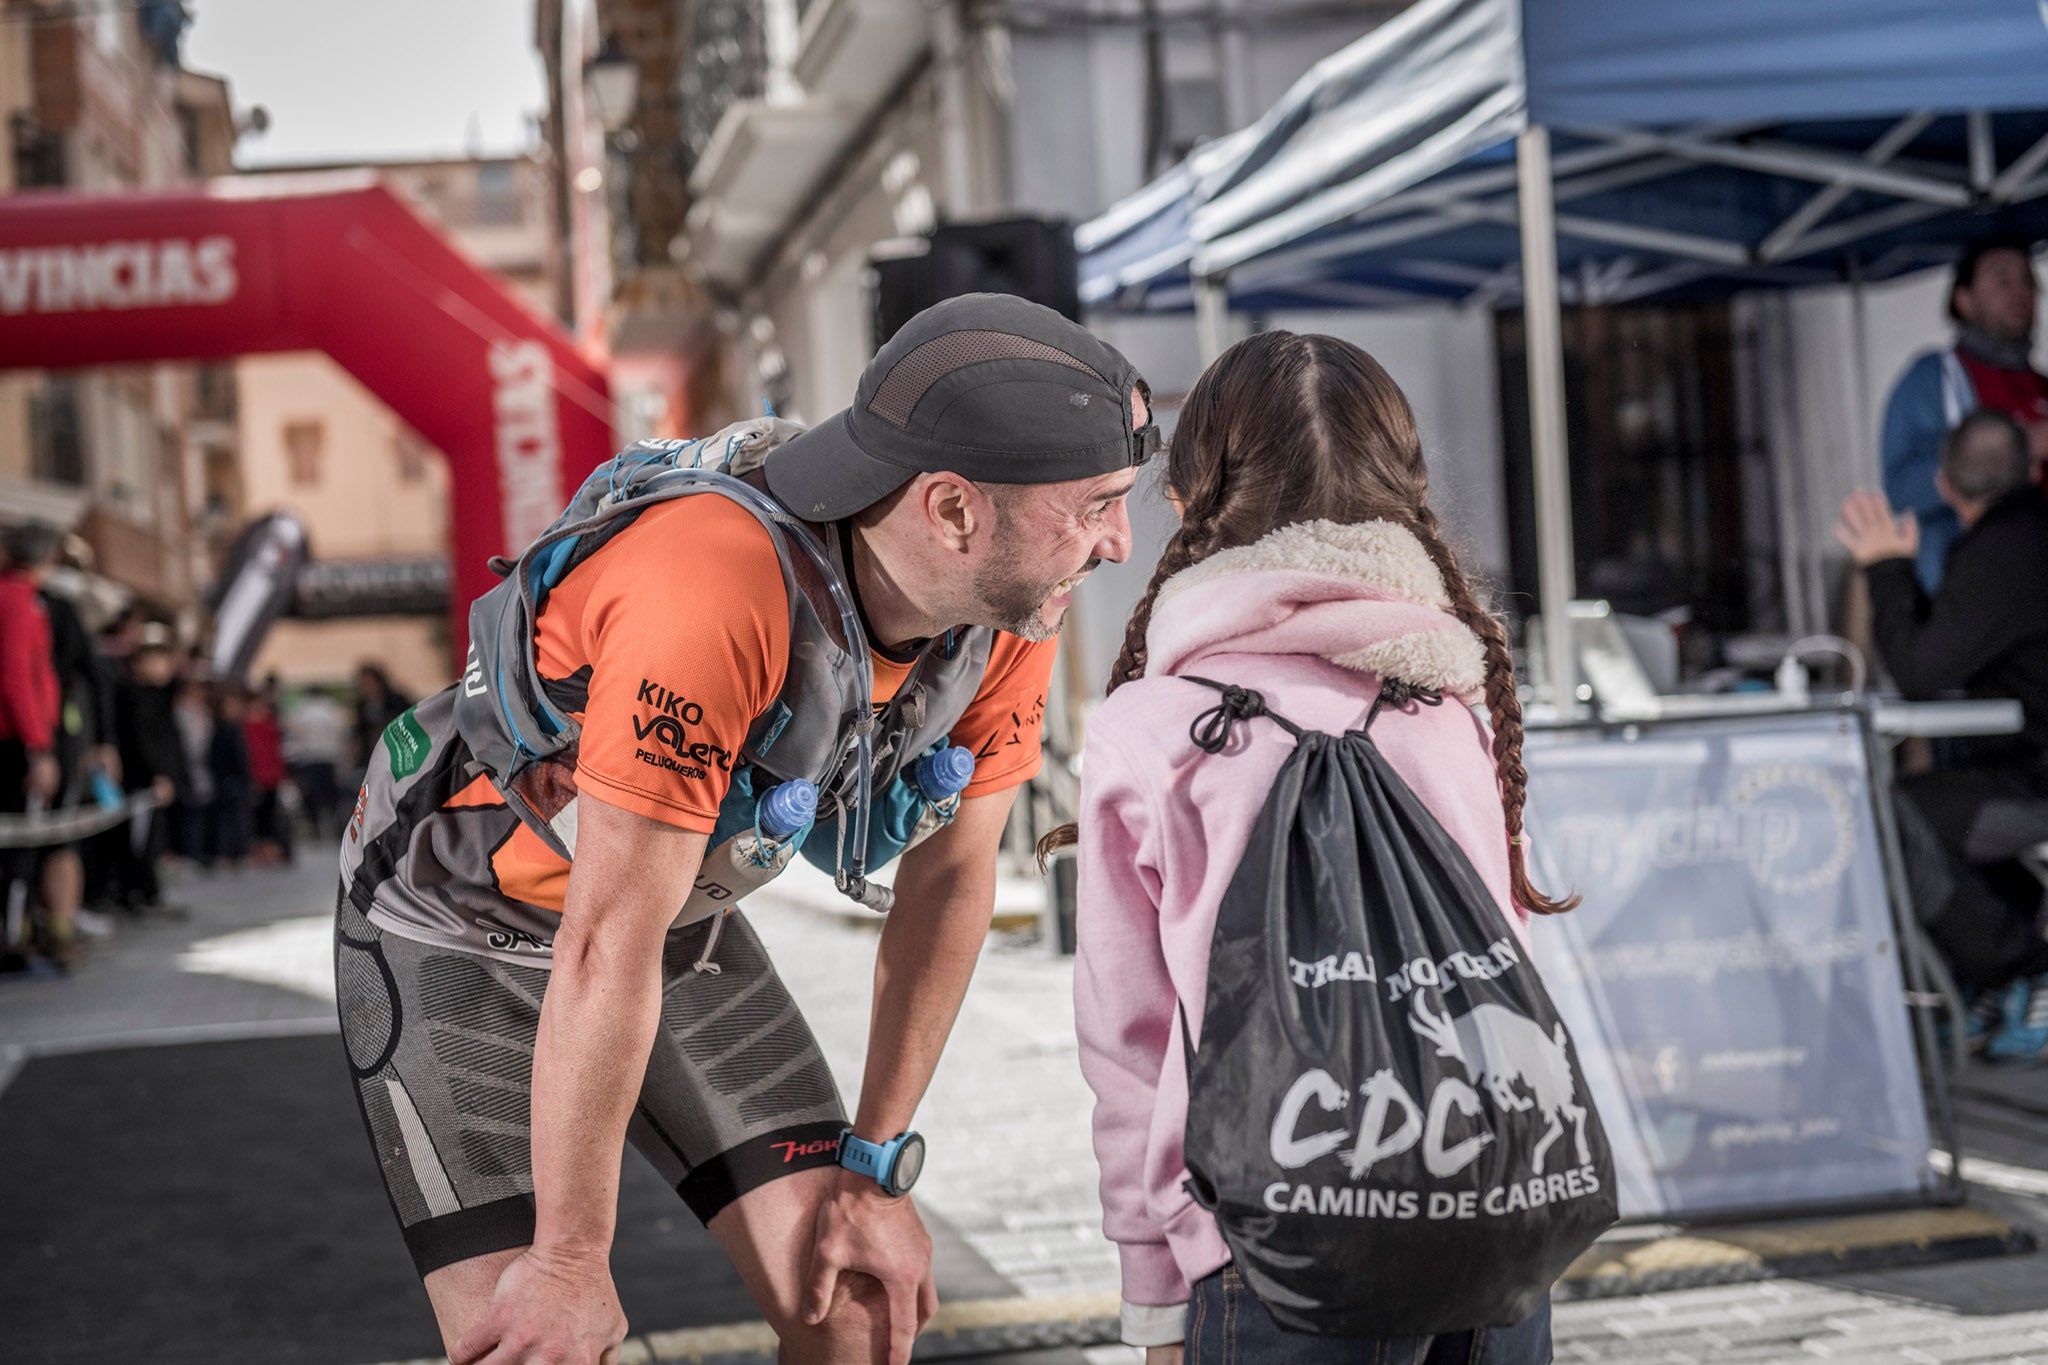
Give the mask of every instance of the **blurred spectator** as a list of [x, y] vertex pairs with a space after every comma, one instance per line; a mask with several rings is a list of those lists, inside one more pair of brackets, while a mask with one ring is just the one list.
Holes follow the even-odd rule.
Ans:
[[202, 865], [210, 865], [215, 852], [211, 816], [216, 794], [212, 763], [214, 717], [205, 682], [188, 676], [176, 686], [173, 713], [182, 755], [182, 777], [173, 811], [173, 846], [180, 856]]
[[218, 690], [209, 753], [214, 794], [209, 821], [212, 856], [233, 866], [239, 866], [251, 855], [256, 795], [251, 759], [244, 728], [248, 712], [247, 696], [239, 687], [225, 686]]
[[338, 774], [345, 757], [350, 722], [342, 707], [324, 692], [310, 690], [300, 695], [286, 710], [283, 725], [283, 752], [315, 836], [324, 837], [339, 833], [342, 796]]
[[[8, 531], [0, 564], [0, 814], [17, 815], [48, 806], [62, 790], [62, 773], [55, 751], [62, 695], [53, 659], [50, 625], [39, 587], [56, 559], [61, 537], [52, 527], [31, 522]], [[0, 849], [0, 892], [3, 896], [7, 943], [0, 945], [12, 958], [24, 957], [27, 944], [17, 940], [25, 924], [28, 899], [42, 862], [41, 849]], [[54, 949], [59, 955], [68, 949], [68, 925], [53, 924]]]
[[[41, 594], [50, 627], [53, 660], [60, 688], [60, 712], [54, 747], [63, 781], [52, 808], [73, 810], [98, 804], [117, 805], [120, 792], [120, 766], [113, 728], [113, 674], [72, 598], [54, 590], [54, 578], [44, 584]], [[39, 882], [44, 909], [54, 922], [107, 929], [103, 921], [78, 917], [87, 881], [77, 842], [50, 846], [44, 850]]]
[[125, 675], [125, 670], [134, 653], [139, 647], [149, 624], [138, 607], [132, 605], [121, 608], [101, 629], [99, 640], [100, 653], [112, 668], [116, 681]]
[[1931, 594], [1939, 585], [1947, 551], [1962, 530], [1956, 516], [1934, 486], [1942, 439], [1965, 415], [1981, 407], [2004, 412], [2021, 424], [2036, 471], [2048, 457], [2048, 378], [2034, 369], [2030, 360], [2038, 299], [2030, 243], [2017, 236], [1994, 236], [1973, 243], [1959, 256], [1947, 308], [1958, 329], [1953, 347], [1920, 356], [1896, 383], [1888, 403], [1882, 438], [1884, 489], [1893, 507], [1916, 514], [1920, 532], [1917, 566], [1921, 583]]
[[289, 821], [282, 793], [289, 779], [283, 751], [281, 730], [275, 708], [274, 681], [248, 699], [246, 716], [242, 725], [253, 792], [253, 834], [259, 855], [265, 860], [291, 861], [293, 850]]
[[158, 626], [155, 639], [147, 629], [140, 632], [116, 692], [117, 732], [125, 790], [131, 793], [148, 791], [156, 798], [157, 808], [137, 814], [130, 825], [111, 831], [112, 893], [117, 903], [134, 914], [162, 909], [158, 862], [166, 848], [172, 803], [185, 783], [183, 746], [172, 704], [177, 660], [169, 648], [168, 631]]
[[[2048, 507], [2031, 481], [2027, 433], [2002, 411], [1982, 410], [1967, 416], [1943, 441], [1936, 483], [1963, 531], [1949, 551], [1939, 590], [1930, 597], [1921, 584], [1914, 556], [1922, 547], [1913, 515], [1895, 516], [1879, 494], [1859, 492], [1845, 503], [1837, 536], [1868, 575], [1878, 653], [1905, 697], [1921, 701], [1950, 693], [2018, 700], [2025, 718], [2019, 734], [1969, 741], [1959, 765], [1901, 780], [1901, 824], [1915, 876], [1915, 895], [1930, 938], [1949, 960], [1958, 981], [1994, 1004], [1978, 1020], [1992, 1055], [2006, 1061], [2048, 1058], [2048, 943], [2041, 934], [2042, 887], [2016, 859], [2048, 838]], [[1921, 821], [1948, 854], [1945, 877], [1940, 856], [1913, 856], [1915, 831]]]
[[411, 700], [395, 689], [383, 669], [376, 664], [364, 663], [358, 669], [353, 762], [358, 769], [366, 767], [385, 728], [412, 705]]

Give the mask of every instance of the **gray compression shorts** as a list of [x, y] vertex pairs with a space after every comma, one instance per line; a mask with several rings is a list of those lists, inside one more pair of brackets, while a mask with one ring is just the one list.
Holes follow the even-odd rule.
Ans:
[[[529, 1109], [533, 1048], [549, 970], [413, 941], [368, 923], [344, 893], [337, 914], [336, 969], [338, 1008], [356, 1093], [404, 1239], [421, 1275], [471, 1257], [528, 1245], [534, 1236]], [[834, 1164], [845, 1119], [840, 1097], [811, 1031], [742, 914], [728, 913], [712, 954], [718, 970], [696, 970], [717, 917], [670, 933], [664, 953], [662, 1019], [627, 1138], [704, 1222], [743, 1194], [786, 1174]]]

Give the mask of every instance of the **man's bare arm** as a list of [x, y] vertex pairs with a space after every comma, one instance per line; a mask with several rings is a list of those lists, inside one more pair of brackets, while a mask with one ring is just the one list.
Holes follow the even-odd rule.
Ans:
[[[927, 1087], [964, 996], [991, 919], [1000, 837], [1015, 791], [965, 801], [953, 824], [904, 855], [895, 883], [895, 902], [879, 946], [867, 1057], [855, 1133], [871, 1141], [882, 1141], [906, 1130]], [[906, 1365], [916, 1332], [935, 1310], [929, 1238], [908, 1199], [891, 1199], [870, 1177], [842, 1171], [834, 1194], [819, 1211], [804, 1313], [811, 1322], [822, 1320], [841, 1272], [864, 1272], [880, 1282], [888, 1298], [891, 1365]]]
[[614, 1228], [620, 1153], [660, 1020], [662, 952], [665, 933], [686, 899], [702, 860], [708, 836], [666, 825], [583, 795], [579, 800], [578, 840], [536, 1041], [532, 1090], [532, 1160], [536, 1205], [536, 1247], [607, 1258]]
[[531, 1360], [606, 1361], [626, 1330], [609, 1271], [622, 1147], [660, 1020], [663, 937], [694, 882], [708, 838], [615, 808], [585, 794], [579, 800], [579, 835], [536, 1039], [531, 1090], [531, 1155], [536, 1207], [535, 1244], [502, 1271], [490, 1309], [452, 1352], [456, 1364], [510, 1365]]
[[993, 913], [1000, 841], [1017, 789], [965, 801], [953, 823], [903, 855], [894, 883], [895, 906], [883, 928], [876, 964], [870, 1035], [855, 1132], [874, 1142], [906, 1130], [932, 1076], [967, 989]]

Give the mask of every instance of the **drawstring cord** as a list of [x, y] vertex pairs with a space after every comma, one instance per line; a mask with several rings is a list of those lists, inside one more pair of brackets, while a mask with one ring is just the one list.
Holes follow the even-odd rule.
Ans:
[[1190, 740], [1205, 753], [1218, 754], [1227, 746], [1234, 726], [1239, 722], [1262, 716], [1272, 720], [1299, 740], [1305, 733], [1301, 728], [1268, 709], [1262, 694], [1239, 686], [1222, 684], [1209, 679], [1189, 676], [1186, 680], [1214, 688], [1223, 695], [1217, 706], [1198, 715], [1190, 725]]
[[1383, 707], [1390, 706], [1396, 710], [1404, 710], [1413, 702], [1428, 706], [1440, 706], [1444, 699], [1441, 691], [1393, 678], [1384, 681], [1362, 728], [1368, 731]]
[[713, 919], [712, 926], [703, 949], [698, 958], [692, 965], [693, 972], [715, 976], [723, 974], [721, 967], [711, 959], [720, 937], [725, 919], [731, 912], [730, 907], [718, 911]]
[[[1257, 717], [1267, 717], [1300, 741], [1306, 731], [1269, 709], [1261, 692], [1189, 675], [1184, 680], [1207, 686], [1222, 693], [1218, 705], [1199, 714], [1190, 725], [1190, 740], [1206, 754], [1220, 754], [1229, 743], [1235, 724]], [[1442, 691], [1388, 677], [1384, 682], [1360, 730], [1368, 732], [1383, 707], [1401, 710], [1415, 703], [1428, 706], [1440, 706], [1444, 699]]]

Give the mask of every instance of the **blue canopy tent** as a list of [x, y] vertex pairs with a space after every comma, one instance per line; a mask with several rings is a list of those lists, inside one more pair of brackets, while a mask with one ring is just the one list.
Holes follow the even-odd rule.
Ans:
[[1194, 309], [1210, 356], [1219, 348], [1225, 309], [1411, 306], [1433, 300], [1525, 307], [1546, 653], [1561, 700], [1573, 695], [1567, 602], [1574, 596], [1558, 311], [1561, 302], [1614, 303], [1765, 287], [1884, 279], [1948, 260], [1959, 242], [1996, 227], [2048, 238], [2048, 0], [1450, 0], [1425, 0], [1311, 69], [1258, 123], [1213, 144], [1077, 231], [1084, 303], [1096, 309], [1148, 312]]

